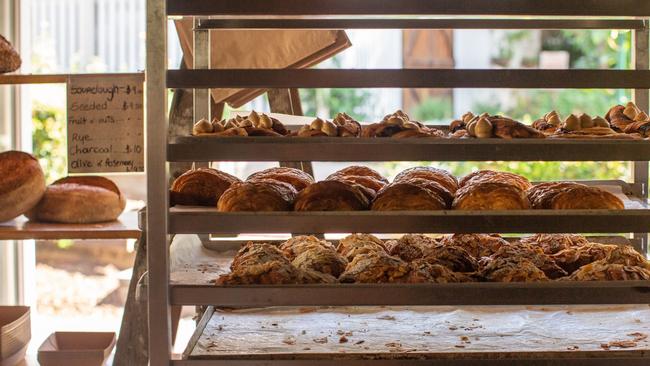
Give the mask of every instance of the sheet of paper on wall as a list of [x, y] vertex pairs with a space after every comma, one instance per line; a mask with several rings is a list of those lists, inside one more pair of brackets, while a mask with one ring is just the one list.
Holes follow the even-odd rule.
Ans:
[[122, 75], [106, 74], [104, 75], [79, 75], [69, 76], [67, 87], [67, 129], [68, 173], [101, 173], [144, 172], [144, 141], [143, 74], [128, 74]]
[[[211, 30], [211, 68], [305, 68], [313, 66], [352, 46], [345, 32], [341, 30], [241, 30]], [[265, 89], [216, 89], [211, 92], [216, 103], [225, 102], [234, 107], [239, 107], [265, 92]], [[192, 18], [184, 18], [175, 22], [184, 56], [185, 65], [193, 65]]]

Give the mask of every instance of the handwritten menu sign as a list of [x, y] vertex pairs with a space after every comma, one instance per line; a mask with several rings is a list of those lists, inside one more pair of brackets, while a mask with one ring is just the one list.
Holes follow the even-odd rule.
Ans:
[[128, 172], [144, 172], [144, 137], [143, 74], [127, 74], [125, 75], [76, 75], [69, 78], [67, 88], [67, 125], [68, 171], [74, 173]]

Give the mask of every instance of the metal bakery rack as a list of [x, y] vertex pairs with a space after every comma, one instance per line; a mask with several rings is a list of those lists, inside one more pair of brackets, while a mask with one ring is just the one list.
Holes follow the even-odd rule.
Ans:
[[[637, 106], [648, 111], [650, 79], [648, 46], [649, 36], [650, 2], [633, 0], [313, 0], [148, 0], [147, 63], [147, 174], [149, 196], [147, 210], [150, 365], [354, 365], [441, 364], [450, 365], [515, 364], [608, 365], [612, 364], [639, 365], [650, 363], [649, 350], [605, 352], [576, 351], [568, 352], [522, 353], [513, 356], [478, 358], [470, 352], [453, 353], [452, 358], [367, 359], [320, 353], [306, 359], [264, 357], [252, 358], [196, 358], [171, 359], [170, 305], [204, 305], [220, 307], [304, 306], [315, 305], [503, 305], [592, 304], [650, 304], [650, 281], [612, 282], [487, 283], [414, 285], [383, 284], [372, 285], [215, 286], [206, 282], [187, 280], [170, 282], [170, 234], [309, 232], [438, 233], [461, 232], [549, 232], [635, 233], [633, 243], [646, 254], [650, 211], [647, 206], [650, 141], [511, 140], [410, 140], [311, 138], [216, 138], [202, 139], [185, 136], [169, 136], [167, 93], [169, 88], [194, 89], [195, 116], [209, 116], [209, 88], [333, 88], [337, 87], [520, 88], [632, 88]], [[298, 160], [333, 161], [439, 161], [492, 160], [601, 161], [612, 160], [633, 162], [633, 182], [594, 182], [619, 185], [635, 204], [622, 211], [569, 211], [473, 212], [451, 211], [395, 213], [386, 212], [320, 213], [219, 213], [212, 209], [170, 208], [168, 200], [169, 162], [247, 161], [277, 161]], [[210, 56], [206, 47], [210, 29], [348, 29], [352, 28], [439, 29], [624, 29], [633, 31], [634, 70], [463, 70], [459, 69], [395, 70], [328, 70], [324, 69], [288, 70], [207, 70]], [[196, 53], [194, 70], [168, 70], [166, 59], [168, 20], [175, 16], [194, 16]], [[211, 309], [200, 323], [189, 347], [195, 344], [212, 313]]]

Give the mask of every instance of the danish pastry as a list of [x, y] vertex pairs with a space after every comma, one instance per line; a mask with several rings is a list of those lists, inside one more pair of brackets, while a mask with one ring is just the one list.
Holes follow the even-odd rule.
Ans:
[[617, 197], [611, 193], [595, 187], [581, 187], [580, 186], [563, 189], [552, 198], [550, 202], [550, 209], [562, 210], [571, 209], [595, 209], [618, 210], [624, 209], [624, 203]]
[[315, 182], [314, 181], [313, 177], [307, 173], [299, 169], [283, 167], [274, 167], [254, 173], [247, 178], [247, 181], [253, 181], [271, 179], [291, 184], [298, 192]]
[[419, 122], [411, 120], [405, 113], [399, 110], [393, 114], [385, 116], [381, 122], [364, 126], [362, 133], [362, 137], [391, 137], [396, 138], [419, 137], [425, 137], [442, 138], [446, 135], [441, 131], [437, 129], [428, 127]]
[[219, 136], [271, 136], [278, 137], [288, 135], [289, 131], [285, 127], [279, 120], [263, 113], [262, 114], [252, 111], [246, 118], [239, 115], [227, 120], [225, 119], [220, 121], [215, 119], [211, 123], [204, 119], [197, 121], [193, 127], [193, 135], [198, 136], [204, 136], [208, 135]]
[[360, 123], [345, 113], [339, 113], [332, 121], [328, 121], [318, 118], [314, 120], [311, 124], [302, 126], [296, 134], [299, 137], [350, 137], [360, 137], [362, 129]]
[[467, 185], [480, 182], [492, 182], [509, 184], [518, 188], [524, 191], [528, 190], [533, 185], [524, 177], [513, 173], [488, 170], [481, 170], [468, 174], [459, 181], [459, 187], [463, 187]]
[[452, 283], [475, 282], [472, 278], [466, 274], [455, 272], [445, 266], [437, 264], [433, 264], [424, 259], [419, 259], [410, 263], [409, 264], [410, 270], [407, 278], [404, 282], [413, 284], [422, 283]]
[[[464, 137], [487, 138], [500, 138], [504, 139], [525, 138], [545, 138], [544, 134], [536, 129], [514, 120], [503, 116], [497, 115], [491, 116], [486, 113], [479, 115], [475, 115], [469, 112], [464, 115], [462, 120], [455, 120], [450, 124], [450, 128], [455, 138]], [[466, 134], [458, 134], [462, 130], [468, 131]]]
[[118, 188], [113, 182], [106, 178], [95, 176], [86, 176], [82, 177], [69, 177], [60, 179], [48, 186], [40, 202], [25, 215], [32, 220], [50, 222], [72, 224], [84, 224], [106, 222], [116, 220], [125, 208], [126, 200]]
[[629, 133], [627, 134], [637, 133], [644, 137], [648, 136], [650, 128], [650, 119], [646, 113], [640, 110], [634, 103], [630, 102], [626, 106], [618, 105], [611, 108], [605, 117], [609, 121], [612, 128], [618, 132]]
[[293, 266], [293, 265], [285, 259], [279, 260], [263, 262], [240, 267], [228, 274], [220, 276], [216, 281], [217, 285], [266, 285], [289, 284], [303, 283], [303, 273]]
[[589, 243], [588, 239], [581, 235], [573, 234], [536, 234], [534, 235], [525, 237], [520, 240], [521, 243], [540, 247], [545, 253], [550, 255], [555, 254], [563, 250], [568, 249], [578, 248]]
[[345, 271], [348, 261], [334, 250], [330, 250], [319, 246], [312, 246], [293, 259], [292, 264], [297, 268], [306, 271], [313, 271], [328, 274], [334, 277], [337, 277]]
[[568, 277], [566, 277], [566, 280], [580, 281], [619, 281], [623, 280], [627, 281], [632, 280], [650, 280], [650, 270], [640, 267], [628, 266], [621, 264], [611, 264], [601, 260], [586, 265], [581, 267]]
[[551, 279], [555, 279], [566, 276], [568, 273], [562, 268], [555, 263], [555, 261], [540, 248], [518, 242], [506, 245], [504, 245], [491, 256], [483, 259], [488, 261], [500, 258], [508, 258], [525, 259], [531, 262], [538, 268], [543, 271], [546, 276]]
[[559, 251], [551, 256], [555, 263], [564, 269], [569, 275], [584, 265], [605, 259], [616, 247], [615, 245], [609, 245], [594, 243], [587, 243], [577, 247], [570, 247], [563, 250]]
[[28, 211], [38, 204], [46, 190], [46, 186], [44, 174], [37, 159], [31, 155], [23, 152], [15, 151], [0, 152], [0, 195], [0, 222], [13, 219]]
[[357, 255], [348, 265], [345, 272], [339, 277], [340, 283], [402, 283], [406, 281], [409, 270], [409, 265], [400, 259], [381, 252], [372, 252], [370, 253]]
[[650, 263], [643, 254], [636, 251], [632, 246], [628, 245], [621, 246], [617, 246], [612, 250], [608, 253], [605, 259], [607, 263], [614, 264], [619, 264], [629, 266], [641, 267], [650, 270]]
[[301, 191], [296, 199], [294, 206], [295, 211], [350, 211], [367, 210], [370, 202], [367, 196], [364, 192], [365, 188], [362, 186], [339, 181], [330, 180], [328, 181], [322, 181], [311, 185]]
[[[397, 182], [388, 185], [379, 192], [372, 204], [371, 209], [377, 211], [395, 211], [438, 210], [443, 210], [447, 208], [446, 202], [436, 192], [421, 184], [410, 182]], [[435, 184], [435, 182], [427, 182], [430, 184]]]
[[330, 242], [320, 239], [314, 236], [295, 236], [281, 244], [279, 248], [288, 259], [292, 260], [307, 250], [314, 247], [320, 247], [329, 250], [334, 251], [337, 249]]
[[242, 246], [234, 256], [230, 269], [234, 271], [238, 268], [272, 261], [281, 261], [286, 260], [281, 250], [276, 246], [268, 243], [254, 242], [249, 242]]
[[391, 240], [386, 243], [389, 255], [398, 257], [408, 262], [427, 256], [434, 250], [434, 248], [440, 245], [434, 238], [419, 234], [408, 234], [403, 236], [398, 240]]
[[385, 254], [387, 250], [383, 241], [372, 235], [368, 234], [352, 234], [340, 240], [336, 250], [340, 254], [345, 257], [348, 261], [352, 261], [357, 255], [377, 252]]
[[548, 281], [548, 278], [543, 271], [539, 269], [536, 265], [527, 259], [519, 257], [501, 257], [488, 261], [483, 264], [478, 272], [481, 277], [490, 282], [537, 282]]
[[490, 182], [478, 182], [463, 186], [457, 192], [453, 203], [452, 208], [456, 210], [522, 210], [530, 208], [530, 204], [524, 191], [512, 185], [506, 183]]
[[395, 177], [394, 182], [399, 182], [414, 178], [420, 178], [434, 181], [438, 183], [448, 190], [451, 194], [455, 194], [458, 188], [458, 181], [452, 174], [445, 170], [431, 167], [415, 167], [404, 170]]
[[275, 180], [268, 179], [262, 180], [235, 183], [223, 193], [218, 202], [217, 207], [220, 212], [253, 211], [291, 211], [295, 199], [298, 194], [294, 187], [287, 183]]
[[448, 245], [444, 245], [433, 248], [423, 259], [432, 264], [438, 264], [446, 267], [455, 272], [475, 272], [478, 268], [478, 261], [463, 248], [459, 246]]
[[172, 205], [209, 206], [214, 207], [223, 193], [234, 183], [242, 181], [238, 178], [224, 172], [215, 169], [207, 168], [198, 168], [200, 169], [191, 170], [183, 174], [176, 179], [171, 186], [170, 199]]
[[495, 253], [503, 246], [510, 244], [498, 235], [478, 234], [454, 234], [443, 237], [440, 241], [440, 243], [446, 246], [457, 246], [463, 248], [472, 256], [476, 259], [493, 255]]

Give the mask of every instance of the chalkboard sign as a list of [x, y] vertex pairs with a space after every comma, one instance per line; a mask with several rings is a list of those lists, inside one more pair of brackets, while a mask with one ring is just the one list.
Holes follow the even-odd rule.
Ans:
[[144, 172], [144, 137], [143, 74], [106, 74], [104, 75], [76, 75], [69, 78], [67, 88], [67, 133], [68, 173]]

